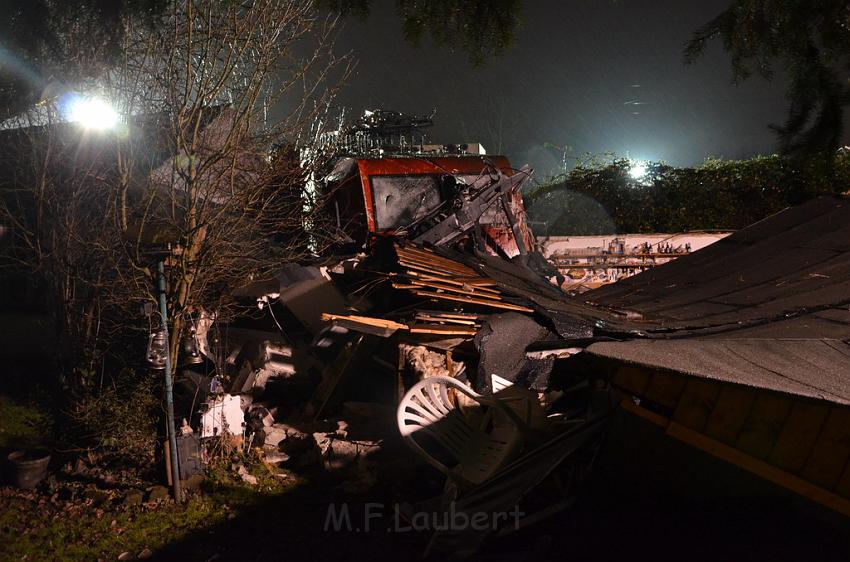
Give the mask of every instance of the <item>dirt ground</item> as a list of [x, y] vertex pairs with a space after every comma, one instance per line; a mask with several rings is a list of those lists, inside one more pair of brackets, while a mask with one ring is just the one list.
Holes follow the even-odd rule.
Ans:
[[[588, 482], [572, 510], [502, 539], [489, 542], [472, 560], [488, 561], [545, 560], [747, 560], [796, 561], [807, 560], [850, 560], [850, 521], [799, 498], [734, 467], [660, 435], [656, 428], [623, 412], [613, 419], [611, 432]], [[426, 468], [413, 469], [406, 462], [393, 463], [392, 456], [408, 454], [396, 446], [385, 449], [379, 484], [367, 494], [347, 494], [335, 489], [332, 481], [317, 480], [221, 525], [189, 536], [157, 553], [158, 560], [303, 560], [308, 561], [419, 560], [428, 541], [428, 533], [387, 531], [394, 526], [393, 516], [378, 508], [372, 511], [386, 515], [372, 520], [368, 533], [363, 528], [368, 503], [390, 504], [408, 499], [412, 490], [433, 487], [434, 474]], [[324, 531], [329, 504], [339, 505], [349, 501], [352, 530]], [[431, 559], [446, 560], [445, 554], [434, 554]]]
[[[127, 559], [178, 560], [182, 562], [224, 560], [273, 561], [369, 561], [421, 559], [430, 533], [408, 530], [404, 519], [395, 520], [394, 504], [423, 499], [441, 490], [441, 476], [418, 461], [398, 439], [389, 439], [382, 450], [360, 466], [343, 473], [310, 472], [292, 477], [291, 484], [271, 494], [247, 487], [215, 491], [182, 507], [166, 504], [122, 510], [101, 509], [90, 503], [54, 510], [50, 524], [40, 529], [38, 510], [46, 508], [50, 498], [32, 493], [31, 504], [21, 504], [21, 495], [4, 489], [0, 503], [0, 560], [92, 559], [97, 552], [101, 560]], [[622, 411], [616, 415], [592, 473], [571, 510], [503, 538], [489, 541], [471, 560], [499, 562], [522, 560], [697, 560], [850, 561], [850, 521], [701, 452], [662, 436], [658, 429]], [[347, 505], [350, 524], [334, 531], [329, 506], [338, 514]], [[30, 520], [22, 531], [11, 508], [23, 509]], [[431, 560], [449, 560], [446, 553], [434, 553]], [[150, 552], [140, 552], [143, 544], [151, 545]]]

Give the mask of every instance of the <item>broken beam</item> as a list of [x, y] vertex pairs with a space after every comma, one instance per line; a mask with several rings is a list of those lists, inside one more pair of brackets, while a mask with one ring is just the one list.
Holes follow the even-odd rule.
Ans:
[[412, 292], [418, 296], [454, 301], [493, 307], [530, 313], [534, 312], [534, 310], [524, 306], [498, 301], [481, 298], [477, 298], [461, 296], [448, 295], [444, 293], [434, 293], [427, 291], [412, 290]]

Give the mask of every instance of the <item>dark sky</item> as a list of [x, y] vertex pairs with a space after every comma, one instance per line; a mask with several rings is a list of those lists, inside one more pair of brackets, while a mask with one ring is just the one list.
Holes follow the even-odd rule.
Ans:
[[739, 85], [732, 85], [730, 64], [718, 41], [695, 65], [685, 66], [682, 61], [683, 46], [694, 30], [724, 9], [728, 0], [525, 0], [517, 43], [502, 56], [476, 69], [463, 53], [454, 53], [426, 42], [418, 49], [404, 42], [392, 0], [376, 0], [367, 21], [347, 20], [339, 42], [340, 49], [351, 49], [359, 63], [339, 102], [358, 113], [367, 106], [419, 114], [437, 109], [436, 124], [428, 136], [435, 142], [481, 142], [490, 153], [503, 152], [516, 166], [531, 163], [539, 179], [559, 165], [559, 152], [543, 145], [570, 146], [570, 156], [611, 151], [620, 155], [680, 165], [698, 164], [708, 157], [741, 158], [774, 151], [775, 141], [766, 125], [783, 121], [785, 109], [784, 81], [780, 75], [770, 82], [755, 77]]

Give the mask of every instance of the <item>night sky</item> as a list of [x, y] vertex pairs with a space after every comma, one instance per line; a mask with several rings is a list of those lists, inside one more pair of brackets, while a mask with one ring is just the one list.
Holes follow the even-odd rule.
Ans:
[[785, 82], [780, 72], [771, 82], [756, 76], [738, 85], [732, 84], [730, 62], [717, 41], [694, 66], [683, 65], [683, 47], [693, 31], [719, 13], [729, 2], [716, 0], [685, 1], [679, 0], [526, 0], [516, 43], [505, 54], [475, 69], [463, 53], [453, 53], [426, 41], [418, 48], [405, 43], [392, 0], [376, 0], [367, 21], [347, 20], [339, 42], [340, 50], [351, 49], [359, 64], [338, 102], [356, 112], [373, 107], [416, 113], [437, 112], [430, 139], [435, 142], [481, 142], [490, 153], [504, 152], [516, 166], [531, 163], [539, 179], [557, 168], [561, 154], [545, 144], [571, 147], [570, 156], [610, 151], [632, 158], [666, 162], [676, 165], [694, 165], [708, 157], [739, 158], [774, 152], [775, 140], [767, 125], [782, 122], [785, 114]]

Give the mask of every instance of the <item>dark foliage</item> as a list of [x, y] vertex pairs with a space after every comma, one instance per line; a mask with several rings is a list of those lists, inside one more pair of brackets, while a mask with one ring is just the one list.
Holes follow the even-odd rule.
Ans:
[[72, 2], [64, 0], [0, 0], [0, 37], [4, 38], [0, 51], [0, 119], [16, 115], [40, 100], [61, 92], [67, 85], [98, 77], [119, 57], [126, 30], [124, 23], [128, 17], [136, 25], [150, 25], [167, 5], [167, 0], [81, 0]]
[[695, 32], [685, 49], [685, 62], [694, 62], [712, 39], [720, 39], [731, 58], [734, 80], [743, 80], [755, 73], [767, 78], [773, 77], [773, 63], [779, 60], [790, 79], [788, 113], [784, 125], [771, 125], [778, 135], [780, 152], [787, 154], [818, 152], [838, 148], [843, 129], [843, 109], [850, 101], [850, 89], [847, 85], [847, 77], [850, 70], [850, 3], [846, 0], [736, 0], [722, 13]]
[[[514, 43], [520, 20], [522, 0], [396, 0], [397, 12], [402, 22], [405, 39], [415, 45], [419, 44], [426, 35], [430, 35], [437, 45], [465, 53], [473, 64], [481, 65], [488, 59], [499, 55]], [[319, 0], [319, 5], [326, 9], [345, 15], [352, 15], [363, 18], [370, 14], [371, 0]]]
[[627, 159], [618, 159], [609, 163], [575, 168], [568, 174], [527, 194], [526, 201], [536, 233], [544, 235], [590, 235], [608, 233], [641, 233], [742, 228], [784, 208], [820, 195], [846, 192], [850, 186], [850, 156], [821, 154], [795, 157], [766, 156], [742, 161], [710, 160], [696, 168], [677, 168], [657, 163], [649, 164], [645, 177], [634, 179], [629, 175], [630, 163]]

